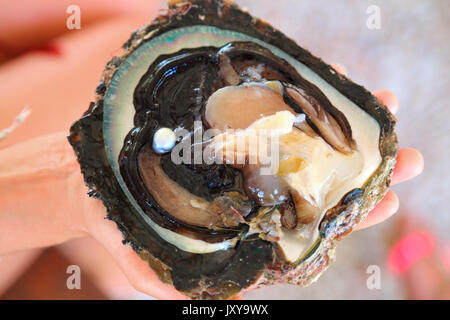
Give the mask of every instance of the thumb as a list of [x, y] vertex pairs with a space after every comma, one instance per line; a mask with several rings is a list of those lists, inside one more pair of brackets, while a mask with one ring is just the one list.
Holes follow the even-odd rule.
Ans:
[[[38, 2], [34, 0], [17, 0], [13, 1], [0, 1], [0, 62], [3, 55], [3, 59], [14, 56], [22, 51], [40, 48], [53, 39], [67, 32], [66, 20], [70, 17], [71, 11], [67, 12], [68, 7], [75, 3], [71, 0], [42, 0]], [[150, 16], [154, 5], [154, 1], [126, 0], [118, 0], [114, 1], [102, 0], [77, 0], [76, 4], [80, 9], [80, 16], [83, 27], [114, 16], [146, 13]]]

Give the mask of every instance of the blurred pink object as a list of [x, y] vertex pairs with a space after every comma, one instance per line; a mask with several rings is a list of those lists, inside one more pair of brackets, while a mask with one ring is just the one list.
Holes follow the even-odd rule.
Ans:
[[418, 261], [425, 258], [430, 257], [433, 252], [435, 245], [435, 239], [433, 234], [423, 230], [413, 232], [400, 239], [392, 248], [388, 256], [388, 266], [390, 271], [398, 275], [403, 275]]

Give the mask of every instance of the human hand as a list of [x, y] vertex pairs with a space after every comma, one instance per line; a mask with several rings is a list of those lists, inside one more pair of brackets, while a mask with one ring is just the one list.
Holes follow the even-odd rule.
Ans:
[[[9, 147], [0, 151], [0, 254], [29, 248], [53, 245], [79, 237], [91, 236], [101, 243], [114, 258], [134, 287], [141, 291], [154, 297], [167, 299], [186, 298], [170, 286], [161, 283], [146, 263], [128, 246], [121, 244], [122, 236], [113, 222], [104, 219], [105, 209], [99, 201], [89, 198], [73, 152], [66, 140], [66, 132], [48, 135], [47, 133], [66, 129], [69, 125], [85, 108], [103, 66], [105, 53], [111, 53], [111, 43], [105, 44], [108, 37], [121, 38], [117, 35], [120, 31], [124, 37], [133, 29], [123, 31], [123, 26], [129, 22], [110, 23], [107, 28], [95, 33], [87, 29], [78, 39], [63, 38], [61, 45], [63, 55], [54, 61], [18, 61], [6, 68], [0, 70], [0, 82], [5, 85], [1, 106], [6, 109], [2, 110], [3, 120], [8, 119], [26, 104], [30, 103], [33, 114], [21, 129], [5, 141]], [[402, 149], [399, 153], [397, 166], [394, 172], [393, 184], [407, 180], [421, 172], [423, 165], [423, 159], [419, 152], [412, 149]], [[394, 213], [398, 207], [398, 199], [393, 192], [389, 193], [358, 227], [360, 229], [379, 223]], [[398, 103], [394, 95], [386, 91], [380, 91], [375, 93], [394, 113], [398, 108]], [[77, 90], [65, 90], [60, 75], [64, 75]], [[97, 55], [89, 55], [89, 48], [95, 42]], [[35, 85], [37, 78], [43, 85], [36, 90]], [[11, 146], [11, 144], [21, 142], [36, 136], [41, 137]], [[40, 79], [43, 72], [51, 75], [46, 79]], [[55, 92], [61, 93], [62, 102], [55, 96]], [[98, 60], [94, 68], [88, 62]], [[22, 92], [31, 87], [28, 95]], [[17, 83], [18, 90], [11, 89]], [[16, 74], [19, 81], [13, 81]]]
[[172, 287], [161, 282], [147, 264], [135, 253], [131, 247], [122, 243], [122, 235], [113, 221], [105, 220], [106, 210], [100, 201], [87, 196], [88, 191], [80, 172], [80, 168], [73, 151], [67, 140], [67, 132], [42, 136], [8, 148], [0, 150], [0, 255], [22, 250], [59, 244], [76, 238], [88, 236], [94, 238], [108, 251], [130, 282], [137, 290], [157, 298], [166, 299], [181, 299], [186, 298]]
[[89, 198], [73, 151], [66, 138], [70, 124], [82, 114], [87, 107], [106, 61], [113, 55], [118, 53], [122, 44], [132, 31], [147, 22], [154, 11], [152, 3], [138, 0], [118, 0], [113, 3], [103, 0], [81, 0], [77, 2], [81, 9], [81, 30], [67, 31], [65, 20], [68, 16], [66, 9], [72, 2], [67, 0], [42, 2], [38, 7], [32, 0], [19, 0], [11, 4], [0, 4], [0, 55], [0, 129], [8, 127], [16, 115], [27, 105], [32, 114], [10, 135], [4, 140], [0, 139], [0, 255], [26, 249], [54, 245], [80, 237], [94, 237], [104, 246], [122, 269], [132, 285], [140, 291], [158, 298], [169, 299], [186, 298], [171, 287], [161, 283], [146, 263], [129, 247], [122, 244], [122, 236], [113, 222], [104, 219], [105, 209], [99, 201]]

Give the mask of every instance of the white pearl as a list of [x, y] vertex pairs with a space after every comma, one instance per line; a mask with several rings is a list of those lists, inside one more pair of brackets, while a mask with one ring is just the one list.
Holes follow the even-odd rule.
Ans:
[[175, 134], [171, 129], [167, 128], [159, 128], [155, 133], [153, 137], [153, 149], [158, 153], [163, 153], [168, 152], [174, 147], [176, 139], [176, 135]]

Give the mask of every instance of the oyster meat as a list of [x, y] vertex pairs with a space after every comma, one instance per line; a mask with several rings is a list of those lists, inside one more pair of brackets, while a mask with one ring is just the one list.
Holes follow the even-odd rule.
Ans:
[[386, 193], [394, 166], [398, 147], [394, 131], [395, 119], [377, 98], [264, 22], [253, 17], [231, 2], [218, 0], [179, 0], [169, 2], [169, 11], [159, 16], [151, 23], [136, 31], [124, 45], [124, 54], [111, 60], [107, 65], [93, 102], [84, 116], [72, 126], [69, 139], [78, 157], [85, 180], [91, 190], [90, 195], [101, 199], [108, 210], [107, 217], [116, 222], [126, 241], [155, 271], [162, 281], [172, 284], [181, 292], [195, 299], [224, 299], [260, 285], [284, 282], [306, 286], [316, 279], [334, 258], [335, 243], [354, 228]]

